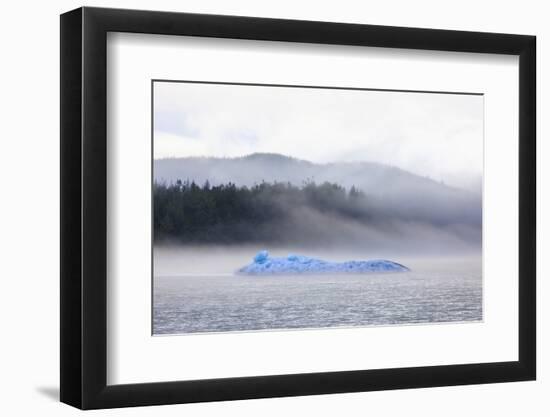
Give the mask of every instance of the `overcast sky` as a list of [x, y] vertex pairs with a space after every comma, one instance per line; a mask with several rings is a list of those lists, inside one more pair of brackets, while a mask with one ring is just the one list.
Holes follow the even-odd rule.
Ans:
[[459, 187], [478, 190], [483, 166], [483, 96], [420, 93], [337, 90], [319, 89], [154, 82], [154, 158], [196, 156], [234, 157], [259, 152], [279, 153], [314, 162], [373, 161], [391, 165]]

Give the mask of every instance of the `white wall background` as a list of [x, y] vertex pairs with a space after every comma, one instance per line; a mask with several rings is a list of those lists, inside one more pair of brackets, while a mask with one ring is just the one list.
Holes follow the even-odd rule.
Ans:
[[[2, 248], [2, 280], [4, 284], [0, 291], [0, 315], [2, 335], [0, 346], [0, 412], [4, 415], [75, 415], [78, 411], [58, 402], [59, 274], [59, 14], [82, 5], [79, 1], [60, 0], [55, 2], [9, 2], [3, 5], [0, 25], [2, 62], [0, 66], [2, 86], [0, 90], [1, 122], [0, 185], [4, 198], [0, 206], [0, 240]], [[533, 34], [538, 36], [539, 242], [539, 345], [538, 381], [534, 382], [290, 398], [98, 411], [94, 415], [166, 416], [170, 415], [223, 416], [335, 415], [420, 415], [424, 416], [515, 415], [544, 416], [550, 407], [545, 393], [550, 392], [550, 363], [548, 359], [550, 331], [546, 318], [550, 316], [550, 308], [543, 302], [550, 297], [549, 269], [544, 256], [550, 249], [550, 223], [539, 214], [550, 210], [550, 191], [542, 187], [550, 177], [550, 167], [542, 165], [544, 161], [550, 161], [550, 152], [544, 141], [548, 128], [543, 117], [550, 92], [550, 84], [544, 76], [550, 57], [550, 29], [545, 2], [533, 0], [515, 1], [486, 1], [466, 0], [450, 2], [424, 0], [408, 1], [317, 1], [281, 0], [266, 2], [250, 0], [158, 0], [88, 1], [85, 5], [320, 20], [389, 25]]]

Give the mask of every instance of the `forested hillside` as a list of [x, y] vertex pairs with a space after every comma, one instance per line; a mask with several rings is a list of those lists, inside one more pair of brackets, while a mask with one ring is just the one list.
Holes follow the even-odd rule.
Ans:
[[219, 243], [268, 241], [283, 242], [289, 238], [288, 229], [296, 220], [295, 216], [299, 211], [308, 210], [345, 219], [367, 222], [369, 218], [367, 199], [364, 193], [353, 187], [348, 190], [341, 186], [327, 182], [319, 185], [313, 182], [307, 182], [300, 186], [295, 186], [289, 183], [261, 183], [251, 187], [243, 186], [239, 187], [232, 183], [211, 186], [208, 182], [200, 186], [193, 182], [179, 180], [172, 184], [154, 184], [154, 227], [156, 240], [171, 239], [183, 242], [211, 242]]

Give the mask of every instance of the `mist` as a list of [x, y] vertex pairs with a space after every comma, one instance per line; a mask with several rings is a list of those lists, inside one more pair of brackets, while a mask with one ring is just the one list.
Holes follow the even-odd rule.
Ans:
[[395, 165], [407, 171], [455, 186], [476, 191], [483, 168], [483, 129], [484, 99], [482, 95], [417, 93], [412, 92], [279, 87], [221, 84], [154, 82], [154, 158], [212, 156], [233, 158], [257, 152], [273, 152], [306, 160], [316, 163], [375, 161], [386, 165]]
[[[279, 193], [275, 196], [262, 196], [262, 201], [273, 213], [273, 218], [251, 226], [245, 221], [230, 226], [224, 225], [224, 231], [220, 233], [220, 225], [210, 229], [212, 234], [220, 237], [194, 242], [189, 240], [183, 243], [247, 245], [252, 244], [256, 247], [295, 247], [302, 250], [325, 249], [334, 251], [342, 248], [372, 251], [379, 253], [448, 255], [480, 252], [482, 239], [482, 211], [480, 195], [412, 174], [398, 168], [371, 162], [319, 164], [275, 154], [255, 154], [239, 158], [189, 158], [155, 160], [155, 182], [163, 184], [172, 184], [178, 180], [193, 182], [199, 187], [206, 182], [212, 187], [229, 184], [239, 187], [252, 187], [259, 184], [289, 184], [299, 187], [309, 183], [326, 184], [326, 188], [343, 186], [348, 194], [352, 187], [360, 193], [360, 198], [343, 198], [342, 193], [322, 196], [322, 205], [316, 200], [296, 196], [296, 192]], [[182, 244], [179, 240], [164, 237], [163, 243]]]

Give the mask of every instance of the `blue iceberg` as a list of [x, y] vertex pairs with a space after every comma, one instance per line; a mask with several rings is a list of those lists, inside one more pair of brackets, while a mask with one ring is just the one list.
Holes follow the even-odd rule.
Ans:
[[392, 272], [404, 272], [409, 271], [409, 268], [395, 262], [387, 260], [378, 260], [335, 262], [326, 261], [305, 256], [291, 254], [284, 258], [270, 257], [268, 251], [262, 250], [255, 255], [252, 263], [241, 268], [236, 272], [240, 274], [253, 275], [301, 274], [347, 273], [369, 273]]

